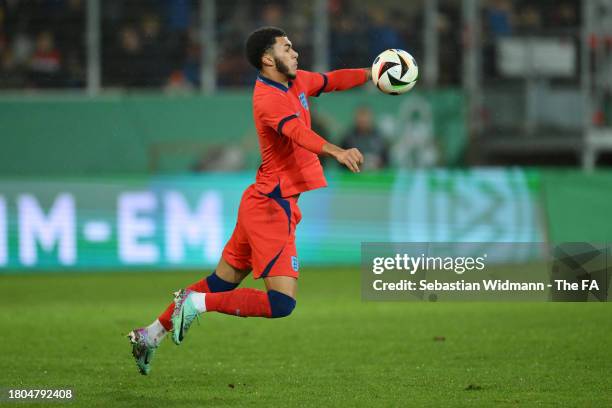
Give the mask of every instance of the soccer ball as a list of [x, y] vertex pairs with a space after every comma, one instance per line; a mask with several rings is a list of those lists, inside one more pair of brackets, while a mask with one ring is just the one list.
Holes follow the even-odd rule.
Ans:
[[372, 80], [379, 90], [386, 94], [397, 95], [405, 93], [412, 89], [417, 82], [418, 74], [418, 67], [414, 58], [406, 51], [399, 49], [388, 49], [377, 56], [372, 65]]

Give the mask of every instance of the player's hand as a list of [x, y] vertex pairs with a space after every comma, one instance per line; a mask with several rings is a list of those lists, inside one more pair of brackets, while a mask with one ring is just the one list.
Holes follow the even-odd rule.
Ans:
[[341, 164], [345, 166], [354, 173], [359, 173], [360, 171], [359, 166], [363, 164], [364, 160], [363, 156], [360, 151], [356, 148], [350, 148], [337, 153], [335, 157], [337, 161]]
[[345, 166], [350, 170], [355, 173], [361, 172], [359, 166], [363, 164], [364, 160], [363, 156], [360, 151], [356, 148], [344, 149], [337, 146], [328, 142], [323, 145], [322, 149], [322, 153], [329, 155], [333, 157], [341, 164]]

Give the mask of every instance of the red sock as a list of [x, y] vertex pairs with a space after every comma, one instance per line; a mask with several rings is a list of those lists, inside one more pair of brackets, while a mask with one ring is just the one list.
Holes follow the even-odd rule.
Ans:
[[226, 292], [207, 293], [205, 299], [206, 307], [207, 311], [214, 311], [226, 314], [234, 315], [242, 317], [271, 317], [271, 308], [269, 299], [267, 293], [262, 291], [250, 288], [241, 288]]
[[[173, 301], [168, 306], [164, 312], [158, 317], [158, 319], [164, 328], [169, 331], [172, 327], [171, 316], [173, 312], [175, 306]], [[206, 278], [205, 278], [187, 287], [189, 289], [199, 292], [206, 293], [210, 292], [207, 282]]]

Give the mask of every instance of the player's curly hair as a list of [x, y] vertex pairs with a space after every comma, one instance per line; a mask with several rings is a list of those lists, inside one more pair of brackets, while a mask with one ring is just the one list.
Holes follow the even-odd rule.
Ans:
[[246, 56], [250, 64], [259, 70], [262, 70], [262, 63], [261, 59], [264, 53], [274, 45], [277, 37], [287, 37], [286, 33], [280, 28], [270, 26], [268, 27], [262, 27], [252, 32], [247, 39], [245, 48]]

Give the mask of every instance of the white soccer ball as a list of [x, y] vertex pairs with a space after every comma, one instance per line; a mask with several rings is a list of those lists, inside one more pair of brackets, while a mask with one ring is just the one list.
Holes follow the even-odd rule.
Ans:
[[377, 56], [372, 65], [372, 80], [379, 90], [386, 94], [395, 95], [406, 93], [414, 87], [418, 78], [418, 67], [414, 58], [406, 51], [399, 49], [388, 49]]

